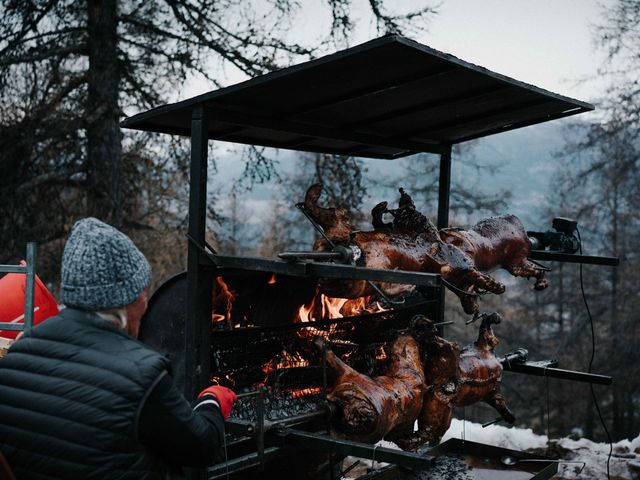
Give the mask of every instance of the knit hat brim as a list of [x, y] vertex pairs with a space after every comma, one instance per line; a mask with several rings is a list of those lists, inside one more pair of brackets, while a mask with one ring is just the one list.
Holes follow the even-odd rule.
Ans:
[[89, 311], [107, 310], [131, 304], [151, 282], [151, 267], [142, 253], [126, 235], [114, 228], [94, 218], [87, 218], [76, 222], [65, 245], [61, 273], [61, 300], [65, 305]]

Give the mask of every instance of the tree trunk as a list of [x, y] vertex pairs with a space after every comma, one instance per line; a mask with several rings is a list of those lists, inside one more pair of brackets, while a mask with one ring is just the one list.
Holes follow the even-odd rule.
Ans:
[[88, 0], [88, 38], [89, 54], [87, 118], [87, 162], [88, 190], [87, 207], [88, 213], [117, 226], [122, 224], [123, 196], [122, 156], [121, 135], [119, 124], [120, 111], [118, 98], [120, 75], [117, 52], [118, 0]]

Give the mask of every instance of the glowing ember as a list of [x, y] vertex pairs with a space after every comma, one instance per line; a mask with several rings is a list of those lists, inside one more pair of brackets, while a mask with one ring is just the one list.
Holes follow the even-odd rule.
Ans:
[[291, 396], [294, 398], [298, 398], [310, 395], [317, 395], [323, 392], [321, 387], [311, 387], [309, 388], [305, 388], [291, 391]]
[[296, 367], [305, 367], [309, 365], [308, 361], [298, 354], [290, 354], [284, 350], [281, 356], [277, 360], [275, 368], [278, 369], [282, 369]]
[[277, 279], [277, 278], [275, 274], [272, 274], [272, 275], [268, 281], [267, 284], [271, 285], [276, 283]]
[[292, 354], [284, 350], [282, 352], [262, 366], [262, 370], [265, 375], [264, 383], [268, 383], [270, 376], [279, 370], [293, 368], [300, 368], [309, 366], [310, 362], [297, 353]]
[[383, 346], [381, 345], [376, 348], [375, 355], [376, 360], [380, 360], [378, 361], [384, 360], [387, 358], [387, 354]]

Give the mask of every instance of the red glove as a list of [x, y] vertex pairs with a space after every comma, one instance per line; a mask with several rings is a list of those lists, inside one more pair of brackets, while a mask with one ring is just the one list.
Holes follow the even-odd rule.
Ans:
[[198, 396], [198, 399], [206, 395], [214, 395], [216, 398], [220, 406], [220, 410], [225, 420], [227, 419], [231, 412], [233, 404], [237, 400], [237, 396], [231, 389], [222, 386], [214, 385], [203, 390]]

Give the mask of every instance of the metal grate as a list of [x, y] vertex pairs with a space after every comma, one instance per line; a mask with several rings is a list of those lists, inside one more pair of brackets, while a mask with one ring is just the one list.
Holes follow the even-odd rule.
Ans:
[[[259, 389], [263, 390], [265, 416], [270, 420], [313, 411], [318, 401], [324, 398], [326, 381], [320, 348], [313, 341], [320, 337], [348, 364], [363, 374], [374, 376], [383, 373], [387, 364], [386, 348], [396, 337], [399, 331], [407, 328], [412, 317], [418, 313], [424, 313], [433, 303], [424, 301], [399, 309], [338, 319], [263, 328], [243, 328], [221, 332], [215, 332], [212, 336], [211, 369], [213, 382], [232, 387], [241, 394]], [[242, 394], [234, 413], [239, 418], [249, 420], [255, 418], [256, 396], [243, 398]]]

